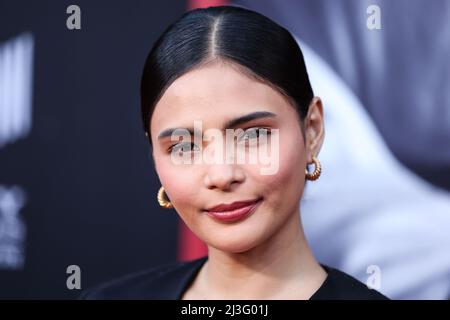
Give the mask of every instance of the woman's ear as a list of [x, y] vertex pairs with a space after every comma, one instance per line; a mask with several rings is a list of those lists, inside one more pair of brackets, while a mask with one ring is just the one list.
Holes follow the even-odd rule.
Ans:
[[318, 97], [314, 97], [311, 101], [309, 106], [308, 113], [306, 117], [304, 122], [305, 126], [305, 133], [306, 139], [305, 143], [306, 157], [308, 163], [312, 163], [312, 156], [316, 156], [316, 158], [319, 153], [323, 142], [325, 133], [322, 100]]

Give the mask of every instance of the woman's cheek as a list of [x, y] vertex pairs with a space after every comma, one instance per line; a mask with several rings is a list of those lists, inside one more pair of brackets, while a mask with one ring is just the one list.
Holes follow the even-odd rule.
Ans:
[[[280, 208], [281, 204], [280, 202], [284, 202], [291, 197], [299, 197], [299, 191], [301, 194], [302, 178], [302, 174], [304, 176], [303, 162], [302, 158], [304, 149], [301, 138], [292, 134], [285, 134], [284, 136], [280, 135], [278, 150], [277, 170], [273, 174], [265, 175], [260, 174], [261, 170], [261, 166], [251, 168], [253, 178], [260, 186], [264, 186], [265, 190], [264, 191], [266, 199], [273, 207]], [[272, 153], [272, 160], [277, 158]]]
[[156, 166], [159, 178], [164, 186], [167, 195], [176, 208], [181, 210], [185, 207], [192, 203], [192, 201], [198, 193], [199, 186], [195, 177], [194, 165], [180, 164], [173, 164], [169, 156], [164, 158], [167, 158], [163, 161], [160, 160]]

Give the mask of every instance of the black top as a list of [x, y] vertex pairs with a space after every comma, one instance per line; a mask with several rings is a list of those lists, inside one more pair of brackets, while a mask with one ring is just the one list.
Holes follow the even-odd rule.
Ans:
[[[208, 257], [204, 257], [188, 262], [175, 262], [123, 277], [84, 291], [81, 295], [79, 299], [157, 299], [180, 300], [183, 294], [187, 289]], [[328, 274], [324, 282], [318, 290], [311, 296], [310, 300], [347, 299], [362, 299], [367, 300], [378, 299], [389, 299], [377, 291], [369, 288], [358, 280], [347, 274], [336, 269], [323, 265], [322, 266]]]

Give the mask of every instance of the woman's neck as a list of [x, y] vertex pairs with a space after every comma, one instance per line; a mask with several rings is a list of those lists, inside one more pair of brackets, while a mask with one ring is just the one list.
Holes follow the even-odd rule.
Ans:
[[273, 237], [269, 238], [261, 245], [243, 253], [228, 253], [209, 247], [209, 258], [200, 271], [192, 287], [191, 296], [198, 299], [308, 299], [321, 285], [326, 277], [326, 273], [314, 257], [307, 243], [302, 226], [298, 209], [284, 224]]

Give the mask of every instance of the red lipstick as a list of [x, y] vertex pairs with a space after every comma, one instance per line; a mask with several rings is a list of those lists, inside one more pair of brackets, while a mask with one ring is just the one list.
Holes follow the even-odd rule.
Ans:
[[220, 221], [230, 222], [240, 220], [248, 216], [255, 211], [256, 208], [260, 203], [263, 198], [259, 198], [255, 200], [240, 201], [234, 202], [230, 204], [221, 204], [217, 206], [212, 207], [205, 210], [208, 215]]

